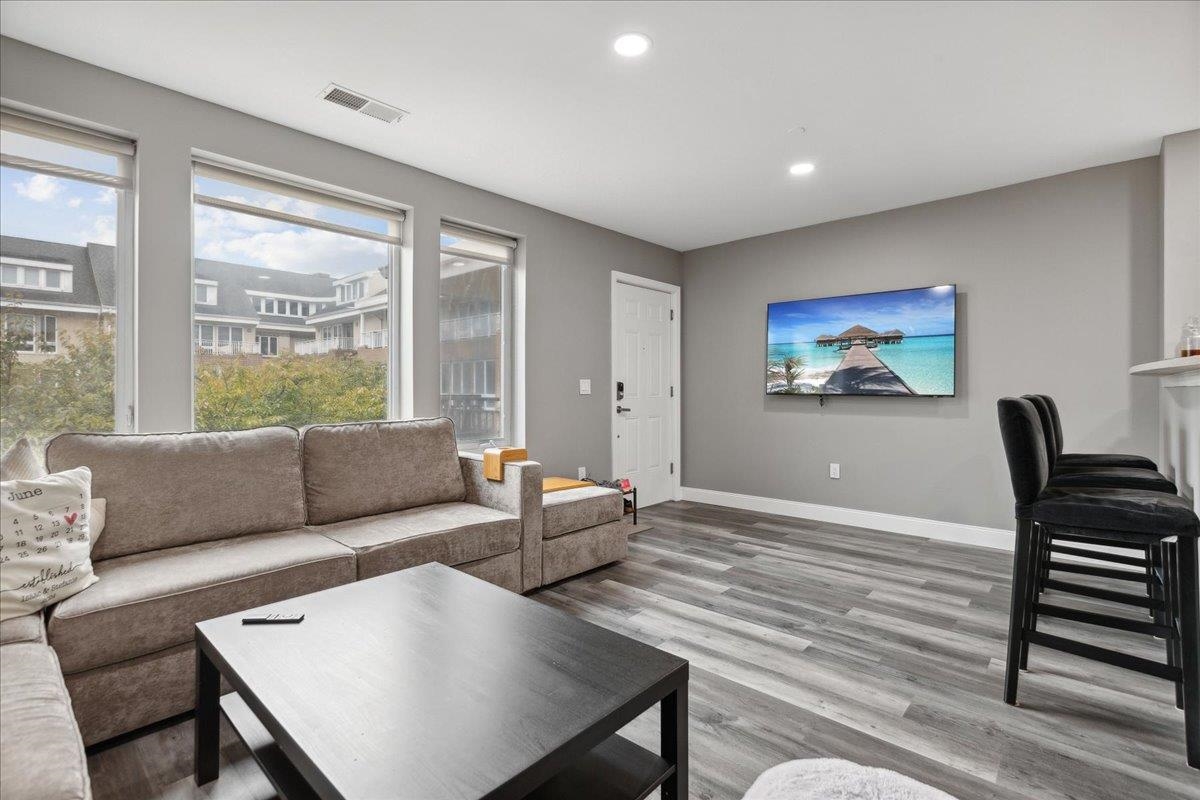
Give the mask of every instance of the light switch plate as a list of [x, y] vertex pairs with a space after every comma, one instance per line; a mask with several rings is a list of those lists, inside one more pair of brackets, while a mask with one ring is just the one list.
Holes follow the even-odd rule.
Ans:
[[829, 465], [829, 477], [832, 479], [840, 479], [840, 464], [832, 462]]
[[579, 381], [579, 395], [589, 395], [592, 393], [591, 384], [591, 380], [586, 378], [581, 378]]

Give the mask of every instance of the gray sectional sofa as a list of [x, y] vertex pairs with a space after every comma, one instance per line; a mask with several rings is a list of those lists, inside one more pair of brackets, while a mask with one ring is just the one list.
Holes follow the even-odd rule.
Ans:
[[5, 800], [91, 800], [91, 791], [84, 748], [55, 652], [47, 643], [44, 621], [41, 615], [33, 614], [0, 621], [0, 734], [4, 737], [0, 750], [0, 799]]
[[92, 471], [93, 495], [107, 499], [106, 525], [91, 552], [98, 583], [56, 605], [48, 614], [47, 639], [58, 656], [85, 744], [92, 744], [191, 709], [194, 701], [194, 624], [202, 620], [436, 560], [517, 592], [541, 585], [540, 560], [523, 559], [524, 552], [541, 549], [541, 466], [534, 462], [508, 463], [501, 482], [485, 481], [478, 458], [458, 454], [452, 423], [445, 418], [401, 422], [266, 428], [234, 432], [130, 435], [64, 433], [46, 446], [46, 466], [52, 473], [86, 464]]
[[[163, 434], [62, 434], [46, 445], [46, 466], [52, 473], [84, 465], [91, 469], [93, 496], [107, 499], [106, 523], [91, 552], [98, 582], [41, 613], [0, 622], [0, 766], [5, 774], [3, 798], [89, 797], [83, 748], [194, 708], [194, 625], [199, 621], [436, 560], [518, 593], [624, 557], [630, 528], [622, 519], [622, 497], [613, 490], [575, 489], [542, 497], [542, 465], [531, 461], [505, 463], [502, 481], [484, 479], [482, 456], [458, 453], [450, 419], [423, 420], [312, 426], [301, 431], [285, 426], [230, 432]], [[51, 752], [58, 786], [48, 795], [12, 776], [30, 773], [30, 764], [47, 764], [42, 755]], [[26, 720], [37, 722], [39, 734], [31, 739], [24, 732]]]

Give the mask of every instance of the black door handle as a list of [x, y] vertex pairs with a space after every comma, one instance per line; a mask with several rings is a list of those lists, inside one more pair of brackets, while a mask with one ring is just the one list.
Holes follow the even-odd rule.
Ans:
[[623, 407], [619, 405], [617, 405], [616, 410], [617, 413], [627, 412], [632, 411], [632, 409]]

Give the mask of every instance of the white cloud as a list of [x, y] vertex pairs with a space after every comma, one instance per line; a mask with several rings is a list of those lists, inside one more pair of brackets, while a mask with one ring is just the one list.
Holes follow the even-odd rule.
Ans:
[[42, 174], [34, 174], [28, 180], [14, 182], [13, 186], [19, 195], [36, 202], [45, 202], [53, 199], [64, 189], [64, 183], [58, 178]]
[[[203, 258], [302, 272], [325, 272], [336, 276], [385, 265], [387, 261], [386, 245], [380, 243], [302, 226], [292, 225], [260, 217], [199, 205], [195, 208], [194, 229], [197, 255]], [[298, 215], [315, 216], [318, 209], [317, 205], [298, 200], [282, 199], [253, 204]], [[231, 196], [226, 199], [249, 203], [245, 198]]]
[[325, 272], [335, 275], [343, 274], [386, 265], [386, 245], [379, 243], [320, 230], [292, 226], [283, 230], [261, 231], [242, 236], [214, 238], [202, 241], [198, 249], [200, 257], [301, 272]]
[[79, 197], [72, 197], [67, 200], [67, 205], [71, 208], [79, 208], [83, 202], [83, 198]]
[[77, 234], [75, 238], [78, 244], [83, 245], [94, 243], [112, 245], [116, 245], [115, 215], [99, 215], [92, 219], [90, 226]]
[[104, 205], [110, 205], [115, 203], [116, 195], [115, 189], [103, 188], [98, 190], [93, 199], [93, 202]]

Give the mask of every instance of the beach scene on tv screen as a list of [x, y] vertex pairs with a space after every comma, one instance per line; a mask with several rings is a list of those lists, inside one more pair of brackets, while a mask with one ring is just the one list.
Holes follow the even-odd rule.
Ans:
[[767, 394], [842, 394], [910, 396], [953, 395], [955, 391], [955, 286], [945, 286], [774, 303], [768, 306], [766, 388]]

